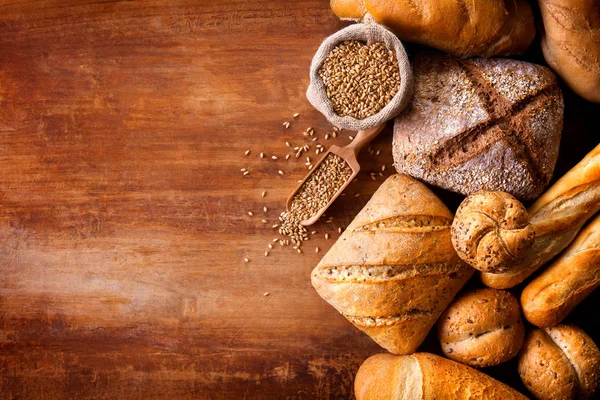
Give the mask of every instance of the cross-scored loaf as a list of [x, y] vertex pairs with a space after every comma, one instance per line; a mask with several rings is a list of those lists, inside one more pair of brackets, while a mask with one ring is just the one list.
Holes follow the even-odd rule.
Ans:
[[466, 195], [482, 190], [508, 192], [522, 201], [538, 197], [551, 179], [558, 154], [563, 118], [563, 98], [556, 78], [550, 70], [542, 66], [520, 61], [504, 59], [477, 59], [461, 60], [438, 54], [424, 53], [415, 57], [413, 64], [414, 86], [415, 92], [411, 102], [395, 120], [393, 144], [394, 165], [399, 173], [405, 173], [431, 184]]
[[421, 343], [441, 313], [472, 274], [474, 270], [458, 257], [451, 244], [450, 231], [453, 215], [448, 209], [425, 185], [406, 175], [392, 175], [385, 181], [314, 270], [312, 274], [312, 283], [319, 294], [358, 328], [366, 333], [382, 347], [395, 354], [408, 354], [414, 352]]

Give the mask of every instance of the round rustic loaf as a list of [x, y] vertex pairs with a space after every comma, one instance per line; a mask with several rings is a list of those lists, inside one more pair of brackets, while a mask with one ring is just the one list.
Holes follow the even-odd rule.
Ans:
[[500, 364], [516, 356], [523, 343], [525, 332], [520, 313], [518, 301], [515, 296], [505, 291], [486, 288], [468, 292], [461, 295], [446, 309], [440, 318], [437, 327], [437, 331], [443, 353], [450, 359], [475, 367], [486, 367]]
[[413, 64], [414, 96], [405, 110], [395, 119], [393, 145], [394, 164], [398, 172], [405, 173], [431, 184], [466, 195], [482, 190], [506, 191], [522, 201], [538, 197], [551, 179], [557, 158], [563, 120], [563, 98], [555, 76], [549, 69], [535, 64], [505, 59], [475, 59], [463, 60], [433, 53], [423, 53], [416, 56]]
[[466, 262], [480, 271], [494, 273], [506, 272], [520, 260], [532, 246], [535, 240], [535, 231], [530, 222], [529, 214], [525, 208], [516, 198], [505, 192], [480, 191], [467, 197], [459, 206], [452, 224], [451, 236], [453, 245], [459, 256]]
[[591, 338], [578, 327], [566, 325], [558, 325], [554, 327], [534, 330], [528, 335], [519, 358], [519, 374], [525, 385], [536, 398], [541, 400], [570, 399], [586, 399], [592, 397], [600, 382], [600, 351]]

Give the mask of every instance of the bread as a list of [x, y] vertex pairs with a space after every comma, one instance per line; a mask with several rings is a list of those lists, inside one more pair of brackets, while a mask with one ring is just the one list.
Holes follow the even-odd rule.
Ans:
[[483, 59], [461, 60], [434, 53], [421, 53], [415, 57], [413, 65], [415, 94], [406, 109], [395, 119], [393, 142], [394, 165], [399, 173], [405, 173], [431, 184], [466, 195], [482, 190], [507, 192], [521, 200], [533, 199], [540, 195], [551, 179], [558, 154], [563, 118], [563, 99], [554, 74], [548, 69], [535, 64], [505, 59]]
[[525, 329], [521, 320], [519, 305], [517, 298], [509, 292], [485, 288], [464, 293], [458, 296], [442, 314], [437, 325], [437, 332], [443, 352], [450, 359], [475, 367], [489, 367], [505, 362], [517, 355], [523, 343], [525, 335]]
[[528, 335], [519, 358], [519, 373], [522, 380], [525, 385], [537, 399], [543, 400], [576, 399], [586, 399], [592, 397], [600, 382], [600, 351], [589, 336], [578, 327], [565, 325], [558, 325], [552, 328], [536, 329]]
[[476, 269], [481, 271], [495, 273], [508, 271], [517, 261], [523, 258], [535, 241], [535, 232], [526, 209], [520, 202], [508, 193], [500, 192], [481, 191], [468, 196], [459, 206], [451, 229], [453, 246], [461, 258]]
[[481, 278], [485, 285], [500, 289], [512, 287], [520, 283], [547, 262], [569, 245], [586, 221], [600, 210], [600, 144], [559, 180], [528, 209], [531, 223], [534, 227], [536, 237], [533, 245], [524, 258], [515, 265], [510, 271], [502, 273], [482, 273]]
[[589, 101], [600, 103], [600, 3], [596, 0], [538, 0], [544, 28], [541, 34], [541, 45], [544, 56], [548, 64], [569, 86], [573, 91]]
[[358, 328], [366, 333], [382, 347], [395, 354], [406, 354], [414, 352], [421, 343], [443, 310], [473, 273], [473, 269], [460, 260], [453, 249], [450, 240], [450, 226], [453, 216], [447, 208], [425, 185], [405, 175], [393, 175], [384, 182], [312, 272], [312, 284], [319, 294]]
[[496, 0], [474, 3], [461, 1], [435, 0], [414, 1], [410, 0], [331, 0], [330, 5], [335, 14], [342, 19], [359, 20], [369, 13], [379, 22], [389, 27], [402, 40], [423, 44], [459, 56], [484, 56], [516, 54], [525, 52], [535, 35], [535, 30], [531, 9], [525, 0], [519, 0], [507, 2]]
[[569, 314], [571, 310], [600, 285], [600, 216], [598, 216], [581, 231], [573, 242], [550, 267], [526, 286], [521, 295], [521, 302], [524, 314], [529, 322], [540, 327], [548, 327], [558, 324]]
[[515, 390], [481, 372], [469, 367], [429, 353], [417, 353], [407, 356], [396, 356], [388, 354], [379, 354], [372, 356], [363, 362], [357, 373], [354, 385], [356, 400], [385, 400], [396, 399], [409, 400], [434, 399], [473, 400], [489, 400], [528, 399]]

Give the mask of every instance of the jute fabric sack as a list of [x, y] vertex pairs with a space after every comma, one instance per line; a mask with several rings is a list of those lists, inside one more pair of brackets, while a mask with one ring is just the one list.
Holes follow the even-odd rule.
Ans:
[[[405, 50], [401, 42], [393, 33], [374, 21], [371, 16], [367, 14], [363, 22], [346, 27], [325, 39], [317, 51], [312, 61], [310, 69], [310, 82], [307, 92], [307, 97], [310, 103], [317, 109], [335, 126], [353, 131], [362, 130], [377, 126], [395, 117], [406, 106], [412, 95], [413, 85], [412, 70]], [[384, 42], [387, 48], [393, 50], [399, 65], [400, 86], [398, 91], [388, 104], [377, 113], [361, 120], [350, 116], [340, 116], [335, 113], [331, 102], [326, 93], [325, 85], [319, 75], [319, 71], [328, 54], [341, 42], [355, 40], [370, 44], [376, 42]]]

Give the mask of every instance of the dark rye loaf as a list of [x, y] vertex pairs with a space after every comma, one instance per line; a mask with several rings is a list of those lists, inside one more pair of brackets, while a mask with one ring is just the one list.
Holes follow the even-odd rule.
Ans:
[[461, 60], [435, 53], [423, 53], [416, 56], [413, 66], [415, 93], [410, 105], [396, 118], [394, 127], [393, 154], [396, 168], [399, 173], [405, 173], [431, 184], [466, 195], [482, 190], [505, 191], [522, 200], [529, 200], [538, 197], [551, 179], [558, 154], [563, 118], [563, 99], [556, 77], [549, 69], [533, 64], [509, 59], [480, 59]]

